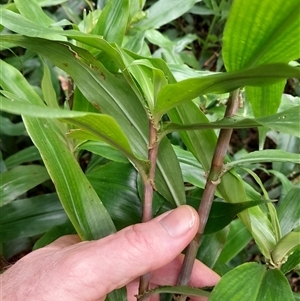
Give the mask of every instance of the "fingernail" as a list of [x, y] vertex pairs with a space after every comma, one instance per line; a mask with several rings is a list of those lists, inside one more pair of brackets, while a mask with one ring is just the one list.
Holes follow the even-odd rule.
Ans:
[[183, 206], [174, 210], [169, 214], [159, 221], [169, 234], [170, 236], [175, 237], [180, 236], [187, 233], [194, 225], [195, 223], [195, 214], [193, 210], [188, 206]]

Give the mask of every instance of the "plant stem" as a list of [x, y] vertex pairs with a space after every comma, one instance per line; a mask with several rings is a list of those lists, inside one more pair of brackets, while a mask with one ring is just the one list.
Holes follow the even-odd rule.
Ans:
[[[153, 191], [155, 190], [155, 186], [154, 182], [155, 174], [156, 164], [158, 149], [159, 144], [157, 138], [157, 131], [156, 127], [151, 119], [149, 121], [149, 136], [148, 155], [148, 159], [150, 162], [150, 168], [149, 173], [147, 178], [144, 182], [144, 192], [143, 213], [142, 222], [146, 222], [152, 220], [152, 205]], [[139, 295], [144, 295], [142, 294], [149, 290], [149, 284], [150, 274], [141, 275], [139, 285]]]
[[[201, 243], [201, 239], [207, 222], [217, 186], [220, 182], [220, 179], [222, 175], [224, 158], [225, 158], [232, 132], [232, 129], [221, 129], [212, 161], [211, 167], [198, 211], [200, 222], [197, 234], [187, 248], [186, 253], [180, 274], [178, 280], [177, 285], [181, 286], [189, 283], [196, 255]], [[227, 103], [227, 107], [224, 116], [225, 118], [235, 115], [238, 109], [238, 105], [239, 89], [230, 93], [230, 96]], [[180, 301], [185, 301], [188, 296], [182, 295], [173, 296], [173, 300]]]

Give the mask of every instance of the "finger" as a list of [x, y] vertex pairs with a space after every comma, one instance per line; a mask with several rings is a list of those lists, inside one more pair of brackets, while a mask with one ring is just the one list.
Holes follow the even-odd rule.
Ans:
[[[197, 231], [199, 222], [197, 212], [192, 208], [188, 206], [182, 206], [172, 211], [167, 213], [147, 223], [131, 226], [119, 232], [98, 241], [81, 243], [76, 245], [66, 253], [60, 264], [61, 275], [64, 279], [64, 283], [67, 290], [73, 290], [77, 287], [74, 283], [74, 279], [80, 279], [79, 290], [83, 300], [92, 300], [100, 297], [115, 289], [123, 286], [139, 276], [159, 268], [173, 260], [187, 245], [195, 235]], [[72, 275], [71, 279], [65, 276], [65, 271]], [[88, 290], [84, 290], [85, 286]]]

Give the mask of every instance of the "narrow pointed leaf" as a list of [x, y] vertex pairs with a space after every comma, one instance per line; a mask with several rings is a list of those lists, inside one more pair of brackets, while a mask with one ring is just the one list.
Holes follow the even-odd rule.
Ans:
[[209, 297], [210, 293], [202, 289], [190, 287], [191, 286], [160, 286], [158, 287], [150, 290], [141, 295], [138, 296], [138, 301], [144, 301], [148, 300], [151, 295], [156, 294], [162, 293], [179, 294], [191, 296], [200, 296]]
[[300, 164], [300, 156], [299, 154], [291, 153], [280, 150], [263, 150], [261, 151], [255, 151], [248, 154], [244, 156], [239, 159], [226, 164], [224, 168], [230, 168], [237, 165], [247, 164], [251, 163], [270, 162], [291, 162], [295, 163]]
[[[54, 183], [61, 202], [67, 214], [81, 238], [86, 240], [99, 238], [110, 234], [114, 232], [115, 228], [110, 217], [93, 188], [82, 171], [72, 152], [69, 148], [69, 141], [62, 135], [61, 130], [55, 120], [31, 117], [23, 117], [26, 128], [32, 140], [38, 149], [44, 162], [50, 176]], [[1, 65], [0, 84], [2, 88], [12, 93], [17, 92], [20, 99], [25, 99], [33, 104], [41, 105], [43, 102], [32, 88], [26, 81], [22, 74], [13, 67], [0, 60]]]
[[0, 13], [1, 17], [0, 22], [3, 26], [12, 31], [15, 32], [26, 35], [29, 35], [33, 37], [41, 37], [53, 40], [62, 40], [66, 41], [67, 39], [61, 35], [57, 29], [49, 28], [45, 26], [39, 25], [39, 26], [35, 23], [18, 14], [6, 9], [0, 8]]
[[[67, 43], [50, 41], [13, 35], [4, 37], [6, 40], [37, 52], [47, 58], [70, 75], [83, 94], [95, 107], [99, 107], [102, 112], [110, 115], [117, 120], [129, 140], [134, 153], [141, 157], [147, 156], [148, 130], [148, 118], [145, 111], [132, 88], [126, 81], [131, 79], [129, 78], [117, 77], [106, 70], [101, 63], [86, 51]], [[183, 183], [179, 165], [174, 152], [170, 144], [167, 139], [163, 139], [164, 146], [158, 155], [156, 178], [156, 189], [170, 202], [179, 205], [185, 203], [185, 197]], [[122, 64], [120, 55], [116, 54], [116, 49], [111, 47], [108, 43], [103, 40], [89, 37], [83, 37], [83, 33], [75, 34], [73, 30], [69, 37], [76, 37], [95, 45], [99, 42], [99, 47], [103, 47], [104, 51], [112, 54], [115, 60]]]
[[[57, 118], [74, 125], [85, 131], [89, 134], [91, 134], [97, 139], [103, 140], [119, 150], [138, 165], [139, 165], [139, 159], [135, 157], [131, 149], [129, 142], [127, 138], [118, 124], [111, 116], [102, 114], [64, 110], [42, 106], [33, 105], [25, 101], [17, 100], [16, 99], [10, 100], [1, 96], [0, 95], [1, 107], [2, 110], [12, 113], [39, 118]], [[12, 98], [17, 98], [16, 96], [5, 93]], [[140, 164], [140, 169], [143, 170], [143, 164]]]
[[295, 106], [279, 113], [268, 116], [257, 118], [245, 118], [241, 116], [234, 116], [230, 118], [225, 118], [221, 120], [213, 122], [207, 123], [209, 122], [198, 123], [180, 124], [168, 122], [169, 123], [164, 124], [161, 132], [159, 137], [163, 137], [169, 133], [176, 131], [183, 131], [215, 129], [221, 128], [225, 129], [236, 128], [264, 127], [268, 128], [299, 137], [300, 137], [300, 126], [299, 122], [300, 114], [300, 106]]
[[9, 169], [18, 165], [29, 162], [41, 160], [41, 157], [39, 152], [35, 146], [30, 146], [12, 155], [5, 159], [5, 164], [8, 169]]
[[184, 1], [178, 0], [169, 1], [165, 0], [159, 0], [150, 7], [146, 12], [146, 17], [136, 24], [135, 27], [144, 30], [151, 28], [158, 28], [163, 25], [168, 23], [171, 21], [176, 19], [193, 7], [197, 0], [188, 0]]
[[244, 86], [261, 86], [276, 82], [291, 77], [295, 77], [300, 78], [300, 68], [292, 67], [286, 64], [272, 64], [268, 65], [265, 65], [243, 70], [220, 74], [204, 76], [205, 77], [187, 79], [180, 82], [163, 87], [159, 93], [156, 105], [154, 111], [156, 115], [160, 116], [183, 102], [191, 100], [201, 95], [209, 93], [225, 93]]
[[1, 243], [22, 237], [30, 237], [40, 235], [48, 230], [53, 226], [65, 223], [68, 219], [65, 212], [58, 199], [57, 194], [53, 193], [54, 194], [43, 195], [30, 198], [17, 200], [2, 207], [1, 210], [2, 218], [1, 216], [0, 241]]
[[300, 226], [300, 222], [299, 218], [300, 214], [299, 197], [300, 193], [300, 186], [296, 186], [291, 189], [290, 190], [284, 198], [280, 201], [277, 209], [277, 213], [281, 229], [282, 235], [285, 235], [290, 232], [294, 229]]
[[115, 0], [108, 0], [99, 18], [97, 23], [93, 29], [92, 33], [98, 35], [102, 36], [109, 42], [114, 42], [121, 46], [127, 26], [129, 15], [129, 0], [121, 0], [123, 1]]
[[251, 234], [243, 224], [241, 220], [240, 219], [236, 219], [231, 222], [230, 227], [229, 233], [227, 237], [226, 242], [218, 259], [218, 262], [221, 262], [226, 263], [236, 256], [240, 251], [246, 247], [252, 238]]
[[14, 2], [21, 15], [31, 21], [38, 25], [47, 27], [53, 23], [54, 23], [54, 19], [53, 21], [49, 16], [45, 14], [41, 8], [35, 0], [28, 0], [25, 2], [21, 0], [15, 0]]
[[18, 166], [10, 170], [0, 174], [0, 206], [1, 206], [12, 201], [22, 194], [42, 183], [49, 179], [49, 175], [45, 167], [37, 165], [30, 165], [28, 166]]

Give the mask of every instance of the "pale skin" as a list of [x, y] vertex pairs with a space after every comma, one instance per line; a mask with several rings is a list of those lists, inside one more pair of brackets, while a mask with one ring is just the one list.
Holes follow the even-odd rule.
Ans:
[[[128, 301], [136, 300], [135, 294], [138, 290], [138, 277], [148, 272], [151, 273], [150, 283], [153, 288], [159, 285], [175, 285], [184, 255], [178, 255], [188, 244], [196, 234], [199, 223], [197, 212], [189, 206], [181, 206], [154, 219], [149, 222], [128, 227], [114, 234], [99, 240], [82, 242], [77, 235], [69, 235], [60, 238], [48, 246], [32, 252], [20, 260], [1, 275], [1, 282], [0, 299], [4, 301], [51, 301], [55, 300], [74, 301], [103, 301], [108, 293], [117, 288], [127, 286]], [[195, 261], [190, 285], [198, 287], [215, 285], [219, 280], [219, 276], [199, 261]], [[153, 295], [150, 300], [155, 301], [159, 300], [157, 295]], [[206, 299], [197, 297], [190, 300], [198, 301]]]

